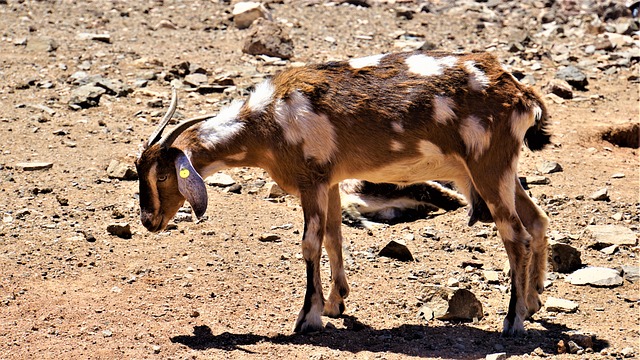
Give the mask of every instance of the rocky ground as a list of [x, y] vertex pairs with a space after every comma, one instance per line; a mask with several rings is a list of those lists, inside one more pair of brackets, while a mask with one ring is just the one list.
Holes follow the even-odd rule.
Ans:
[[[320, 1], [267, 1], [262, 8], [233, 14], [234, 4], [223, 1], [70, 1], [0, 0], [0, 212], [0, 359], [42, 358], [301, 358], [305, 359], [442, 357], [451, 358], [547, 357], [581, 358], [634, 357], [640, 353], [638, 257], [639, 210], [638, 131], [639, 36], [636, 5], [619, 1], [351, 1], [344, 4]], [[304, 294], [304, 266], [300, 253], [302, 218], [298, 201], [290, 196], [268, 197], [270, 177], [261, 169], [235, 169], [224, 172], [232, 181], [211, 185], [207, 221], [193, 223], [189, 214], [181, 213], [170, 231], [150, 234], [139, 223], [136, 174], [130, 166], [168, 104], [170, 84], [180, 87], [179, 118], [217, 111], [223, 104], [246, 95], [251, 85], [285, 67], [421, 47], [453, 51], [491, 51], [520, 79], [541, 91], [552, 115], [553, 145], [541, 152], [523, 151], [519, 170], [531, 193], [552, 219], [549, 234], [553, 249], [543, 307], [526, 326], [526, 337], [502, 339], [500, 332], [509, 297], [503, 246], [492, 224], [467, 227], [466, 209], [431, 215], [416, 221], [367, 229], [344, 226], [350, 291], [345, 318], [325, 319], [326, 331], [309, 335], [291, 334]], [[457, 289], [468, 289], [483, 309], [466, 322], [432, 319], [438, 293], [450, 294]], [[415, 260], [404, 262], [378, 254], [391, 241], [404, 242]], [[329, 279], [329, 263], [323, 258], [323, 279]]]

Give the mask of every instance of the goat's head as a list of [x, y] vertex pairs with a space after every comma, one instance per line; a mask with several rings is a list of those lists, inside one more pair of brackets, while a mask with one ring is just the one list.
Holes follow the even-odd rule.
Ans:
[[183, 151], [172, 146], [177, 137], [191, 126], [206, 119], [201, 117], [188, 120], [181, 123], [165, 136], [162, 136], [163, 131], [174, 114], [177, 104], [177, 96], [174, 88], [170, 107], [163, 119], [145, 146], [143, 151], [135, 163], [139, 177], [139, 197], [142, 223], [149, 230], [155, 232], [164, 229], [171, 218], [175, 215], [186, 199], [191, 205], [198, 219], [205, 213], [207, 206], [207, 196], [205, 184]]

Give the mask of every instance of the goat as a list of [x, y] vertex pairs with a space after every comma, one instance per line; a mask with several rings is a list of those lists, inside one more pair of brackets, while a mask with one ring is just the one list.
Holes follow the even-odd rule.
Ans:
[[[343, 266], [339, 181], [351, 178], [405, 185], [430, 180], [452, 180], [471, 205], [471, 224], [476, 221], [494, 221], [505, 246], [511, 269], [511, 295], [502, 333], [506, 336], [524, 333], [524, 320], [539, 309], [546, 267], [548, 218], [522, 188], [516, 173], [519, 155], [523, 142], [535, 151], [550, 143], [547, 110], [534, 90], [518, 82], [492, 55], [485, 53], [458, 54], [418, 51], [391, 53], [287, 69], [258, 84], [245, 102], [236, 100], [214, 116], [206, 115], [183, 121], [163, 138], [162, 134], [176, 107], [175, 89], [170, 108], [136, 161], [142, 224], [150, 231], [162, 230], [186, 199], [199, 219], [207, 209], [207, 193], [202, 179], [223, 168], [253, 166], [264, 168], [285, 191], [300, 198], [304, 220], [302, 252], [306, 265], [307, 282], [304, 302], [295, 324], [294, 333], [323, 330], [322, 315], [338, 318], [345, 310], [344, 300], [350, 292]], [[332, 286], [327, 300], [323, 294], [320, 275], [321, 247], [324, 243], [330, 262]]]

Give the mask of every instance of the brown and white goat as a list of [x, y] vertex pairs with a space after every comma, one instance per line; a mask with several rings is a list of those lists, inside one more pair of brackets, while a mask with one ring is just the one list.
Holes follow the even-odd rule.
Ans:
[[[524, 320], [539, 309], [547, 258], [547, 217], [522, 188], [516, 173], [519, 155], [523, 141], [532, 149], [540, 149], [550, 141], [550, 135], [546, 130], [547, 114], [543, 103], [533, 90], [521, 84], [491, 55], [485, 53], [461, 54], [416, 51], [388, 54], [288, 69], [259, 84], [245, 102], [236, 101], [213, 116], [203, 116], [185, 121], [162, 138], [162, 132], [175, 110], [175, 92], [170, 109], [136, 162], [140, 180], [141, 221], [150, 232], [162, 230], [186, 199], [200, 218], [207, 208], [207, 193], [202, 178], [227, 167], [256, 166], [265, 169], [282, 188], [300, 197], [304, 218], [302, 253], [306, 263], [307, 287], [303, 305], [294, 328], [297, 333], [323, 329], [321, 314], [336, 317], [342, 314], [349, 288], [343, 267], [339, 181], [351, 178], [408, 185], [430, 179], [453, 181], [471, 204], [471, 224], [478, 220], [495, 222], [506, 249], [511, 268], [511, 296], [503, 330], [505, 336], [524, 332]], [[323, 296], [320, 274], [321, 247], [324, 243], [330, 261], [332, 285], [328, 299]]]

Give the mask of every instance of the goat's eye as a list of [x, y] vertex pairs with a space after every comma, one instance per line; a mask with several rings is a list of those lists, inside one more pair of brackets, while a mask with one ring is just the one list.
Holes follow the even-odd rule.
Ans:
[[158, 181], [161, 182], [165, 182], [163, 181], [167, 180], [168, 176], [165, 174], [161, 175], [160, 174], [157, 178]]

